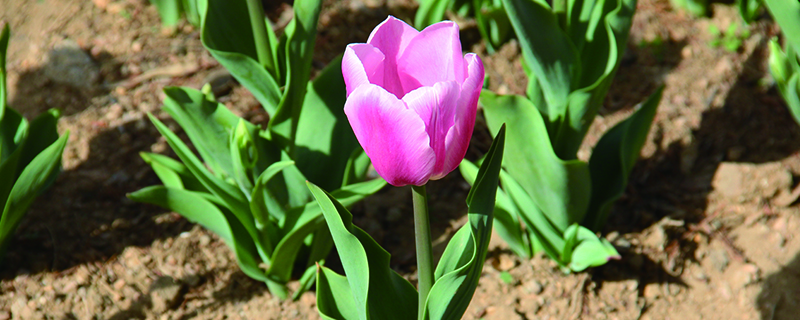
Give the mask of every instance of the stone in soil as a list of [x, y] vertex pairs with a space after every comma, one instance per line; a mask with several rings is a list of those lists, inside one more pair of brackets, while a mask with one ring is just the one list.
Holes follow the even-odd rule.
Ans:
[[87, 88], [91, 87], [98, 81], [100, 74], [100, 69], [91, 58], [75, 41], [69, 40], [64, 40], [53, 48], [47, 55], [46, 64], [43, 70], [45, 75], [52, 81], [78, 88]]
[[178, 302], [183, 289], [183, 284], [168, 276], [161, 276], [154, 281], [151, 287], [151, 293], [152, 311], [156, 313], [163, 313], [170, 309]]

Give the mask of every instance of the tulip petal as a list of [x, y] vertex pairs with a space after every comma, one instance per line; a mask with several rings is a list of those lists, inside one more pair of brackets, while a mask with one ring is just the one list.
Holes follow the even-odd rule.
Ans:
[[474, 129], [478, 101], [484, 81], [484, 67], [480, 58], [475, 53], [469, 53], [463, 58], [467, 65], [467, 77], [461, 86], [460, 96], [458, 100], [458, 106], [455, 115], [455, 123], [447, 134], [445, 142], [446, 154], [442, 171], [435, 171], [431, 179], [437, 179], [455, 169], [460, 164], [466, 153]]
[[342, 71], [346, 87], [348, 97], [352, 91], [359, 86], [364, 84], [371, 83], [382, 87], [384, 80], [384, 66], [385, 56], [379, 49], [369, 44], [361, 43], [357, 44], [351, 44], [347, 46], [345, 53], [342, 59]]
[[390, 16], [376, 27], [369, 36], [367, 43], [379, 49], [385, 55], [386, 59], [384, 65], [384, 81], [382, 87], [394, 94], [397, 98], [402, 98], [405, 93], [412, 89], [404, 90], [398, 74], [398, 67], [397, 62], [400, 55], [405, 49], [409, 43], [419, 32], [411, 26], [404, 22], [392, 16]]
[[[445, 164], [446, 154], [446, 138], [448, 133], [455, 122], [461, 88], [459, 84], [453, 81], [435, 83], [432, 87], [420, 87], [406, 94], [402, 100], [405, 102], [409, 109], [414, 110], [425, 123], [427, 133], [430, 139], [430, 145], [433, 150], [436, 157], [436, 163], [432, 171], [434, 174], [442, 172]], [[451, 171], [444, 172], [443, 176]]]
[[407, 108], [403, 102], [391, 93], [376, 85], [370, 84], [365, 84], [356, 88], [347, 99], [344, 110], [358, 140], [371, 160], [377, 172], [390, 184], [395, 186], [414, 185], [422, 185], [427, 182], [435, 163], [435, 155], [433, 150], [430, 146], [430, 139], [425, 130], [425, 123], [414, 111]]
[[464, 59], [462, 55], [458, 25], [451, 21], [445, 21], [427, 27], [411, 40], [398, 60], [398, 72], [403, 88], [408, 92], [420, 86], [431, 86], [435, 83], [445, 81], [455, 81], [459, 83], [464, 82], [465, 72]]

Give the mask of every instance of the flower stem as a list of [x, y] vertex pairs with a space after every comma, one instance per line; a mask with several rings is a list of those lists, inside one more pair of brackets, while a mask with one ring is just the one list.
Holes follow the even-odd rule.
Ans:
[[252, 28], [257, 53], [258, 61], [261, 66], [269, 69], [272, 65], [271, 52], [268, 47], [266, 30], [267, 26], [265, 21], [263, 7], [260, 0], [247, 0], [247, 5]]
[[417, 260], [418, 286], [419, 303], [418, 310], [418, 319], [423, 319], [424, 306], [433, 283], [433, 269], [432, 248], [430, 232], [430, 226], [428, 210], [426, 189], [425, 186], [412, 186], [412, 193], [414, 213], [415, 231], [415, 237]]

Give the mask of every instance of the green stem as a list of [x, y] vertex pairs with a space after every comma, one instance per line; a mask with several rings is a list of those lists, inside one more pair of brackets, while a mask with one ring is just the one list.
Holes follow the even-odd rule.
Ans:
[[422, 186], [412, 186], [412, 193], [414, 213], [415, 231], [415, 237], [417, 260], [418, 284], [419, 305], [418, 308], [418, 319], [423, 319], [425, 303], [433, 283], [433, 269], [432, 246], [430, 232], [430, 226], [428, 210], [426, 189], [424, 185]]
[[268, 69], [271, 69], [272, 63], [271, 52], [267, 42], [266, 25], [263, 8], [260, 0], [247, 0], [247, 6], [257, 52], [259, 64]]

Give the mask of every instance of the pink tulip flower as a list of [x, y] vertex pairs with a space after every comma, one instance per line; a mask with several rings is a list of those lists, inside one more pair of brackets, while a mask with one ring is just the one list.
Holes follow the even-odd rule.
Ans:
[[484, 79], [484, 69], [480, 58], [474, 53], [462, 55], [458, 25], [451, 21], [439, 22], [419, 31], [400, 20], [390, 16], [373, 30], [367, 42], [348, 45], [342, 61], [342, 69], [347, 91], [347, 99], [344, 109], [355, 135], [379, 174], [390, 184], [397, 186], [426, 184], [428, 180], [440, 179], [456, 168], [464, 157], [473, 131], [479, 96]]

